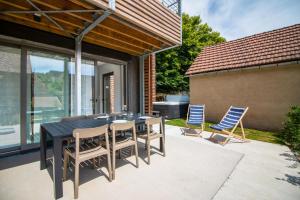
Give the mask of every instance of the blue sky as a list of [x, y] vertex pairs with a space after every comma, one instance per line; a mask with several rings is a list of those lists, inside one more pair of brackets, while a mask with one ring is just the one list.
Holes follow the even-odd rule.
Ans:
[[300, 23], [300, 0], [183, 0], [183, 11], [191, 15], [200, 15], [203, 21], [207, 23], [216, 31], [220, 32], [222, 36], [228, 40], [232, 40], [258, 33], [276, 29], [287, 26]]

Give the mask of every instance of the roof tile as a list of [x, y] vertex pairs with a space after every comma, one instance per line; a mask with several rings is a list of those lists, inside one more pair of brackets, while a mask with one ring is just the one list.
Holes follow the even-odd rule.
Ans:
[[205, 48], [198, 56], [190, 67], [186, 74], [191, 75], [195, 74], [228, 69], [252, 67], [253, 66], [271, 64], [275, 63], [292, 61], [300, 59], [300, 24], [295, 25], [275, 30], [258, 34], [235, 40], [208, 47]]

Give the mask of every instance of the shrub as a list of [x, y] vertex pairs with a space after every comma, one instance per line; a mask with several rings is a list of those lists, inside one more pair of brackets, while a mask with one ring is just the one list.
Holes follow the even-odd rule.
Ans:
[[298, 153], [300, 153], [300, 107], [298, 106], [293, 106], [288, 114], [286, 119], [284, 122], [284, 127], [282, 131], [281, 137], [286, 144], [294, 151]]

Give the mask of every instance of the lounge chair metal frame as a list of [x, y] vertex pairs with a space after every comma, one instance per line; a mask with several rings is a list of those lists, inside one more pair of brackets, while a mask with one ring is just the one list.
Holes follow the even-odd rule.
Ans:
[[[247, 139], [246, 139], [243, 125], [242, 120], [245, 115], [247, 112], [249, 108], [247, 107], [246, 107], [243, 113], [240, 117], [240, 118], [236, 123], [234, 127], [229, 131], [224, 129], [225, 130], [220, 131], [213, 129], [213, 131], [209, 139], [212, 140], [213, 140], [213, 136], [217, 133], [221, 134], [228, 135], [228, 136], [225, 141], [221, 142], [218, 143], [222, 145], [224, 145], [223, 146], [227, 144], [231, 138], [239, 139], [240, 140], [244, 142], [247, 142]], [[242, 132], [242, 136], [240, 136], [234, 133], [239, 124]], [[234, 108], [234, 106], [230, 106], [230, 107], [227, 111], [223, 117], [220, 122], [222, 122], [232, 108]]]
[[188, 133], [186, 132], [188, 131], [184, 131], [184, 135], [187, 136], [192, 136], [201, 137], [200, 133], [201, 134], [204, 130], [205, 122], [205, 104], [189, 104], [188, 109], [188, 111], [185, 124], [188, 129], [192, 129], [191, 124], [188, 123], [190, 115], [190, 107], [193, 106], [203, 106], [203, 120], [201, 124], [201, 127], [200, 132], [199, 130], [196, 134]]

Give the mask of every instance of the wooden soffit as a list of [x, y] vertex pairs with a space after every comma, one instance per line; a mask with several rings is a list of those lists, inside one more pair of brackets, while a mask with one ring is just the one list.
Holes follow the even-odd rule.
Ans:
[[[116, 8], [113, 13], [84, 36], [83, 40], [86, 42], [127, 53], [133, 55], [141, 55], [179, 44], [180, 44], [180, 17], [166, 8], [158, 0], [116, 0]], [[15, 0], [11, 1], [5, 0], [0, 0], [0, 19], [57, 34], [69, 37], [75, 37], [98, 17], [101, 16], [108, 7], [108, 0], [30, 0], [36, 7], [32, 6], [27, 0]], [[51, 11], [46, 13], [51, 19], [43, 15], [40, 17], [33, 13], [24, 13], [23, 11], [35, 11], [37, 6], [41, 11]], [[50, 12], [53, 11], [69, 11], [72, 10], [75, 12]], [[23, 12], [10, 12], [8, 11], [21, 11]]]

